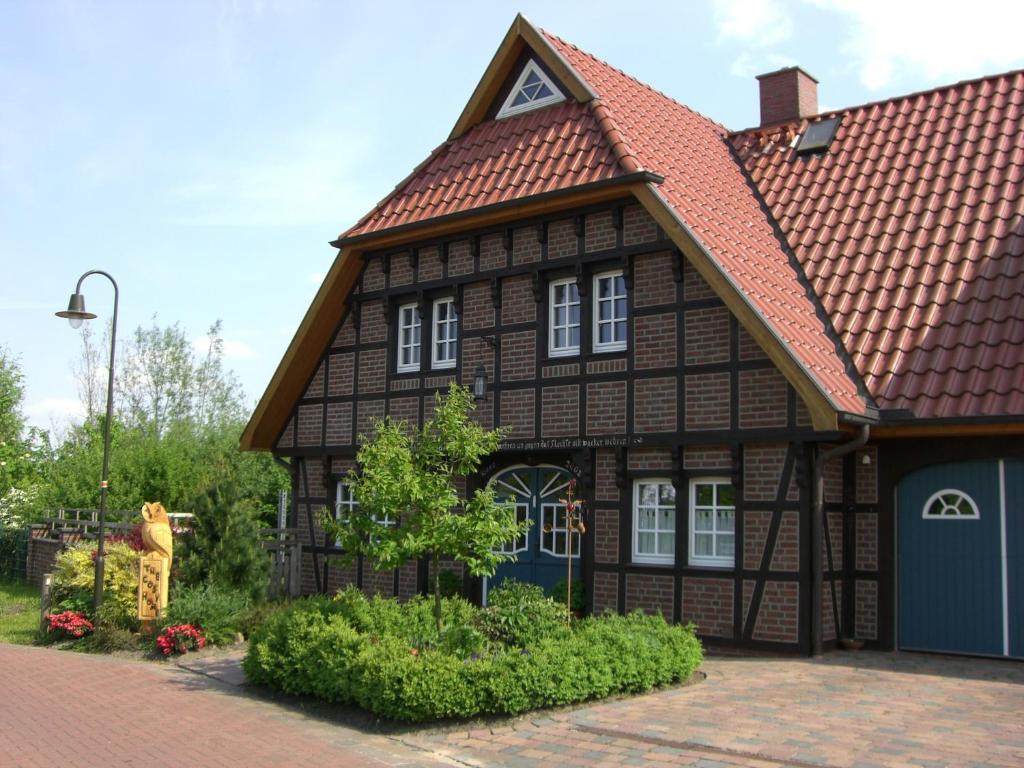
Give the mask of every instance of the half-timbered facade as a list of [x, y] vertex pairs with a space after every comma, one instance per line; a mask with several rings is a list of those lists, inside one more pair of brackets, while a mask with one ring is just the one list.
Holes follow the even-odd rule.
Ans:
[[[706, 642], [809, 652], [846, 635], [886, 648], [935, 618], [927, 584], [899, 592], [934, 565], [916, 543], [897, 550], [897, 494], [918, 512], [901, 524], [914, 541], [927, 541], [939, 516], [948, 530], [983, 516], [1002, 507], [1001, 605], [992, 607], [1002, 645], [940, 649], [1024, 656], [1024, 627], [1010, 626], [1008, 605], [1024, 605], [1024, 566], [1010, 562], [1016, 546], [1024, 556], [1024, 467], [1019, 439], [1023, 398], [1020, 383], [1003, 385], [1003, 401], [966, 407], [962, 396], [938, 414], [919, 408], [942, 388], [885, 354], [923, 343], [898, 337], [920, 321], [894, 293], [873, 317], [857, 293], [874, 274], [837, 257], [884, 262], [864, 245], [865, 232], [886, 231], [886, 214], [877, 205], [864, 215], [864, 231], [837, 233], [825, 204], [795, 211], [788, 199], [807, 187], [792, 168], [824, 163], [854, 111], [839, 114], [840, 135], [803, 154], [793, 140], [837, 129], [818, 118], [801, 69], [774, 73], [761, 85], [766, 126], [733, 134], [518, 17], [449, 139], [379, 206], [338, 239], [339, 256], [243, 436], [243, 447], [274, 451], [293, 470], [293, 522], [305, 536], [303, 575], [306, 591], [331, 591], [346, 584], [405, 598], [426, 588], [426, 563], [380, 573], [364, 562], [341, 568], [330, 559], [336, 548], [316, 522], [319, 509], [343, 510], [357, 503], [343, 482], [361, 440], [383, 416], [418, 426], [451, 381], [485, 384], [476, 419], [509, 430], [501, 448], [470, 484], [495, 483], [533, 523], [528, 536], [507, 546], [517, 557], [490, 580], [464, 579], [467, 593], [482, 601], [493, 582], [512, 577], [550, 586], [563, 572], [570, 545], [558, 531], [560, 491], [575, 476], [588, 510], [589, 531], [575, 547], [590, 611], [647, 609], [695, 625]], [[1001, 370], [1024, 367], [1021, 353], [1006, 353], [1024, 320], [1019, 292], [1000, 308], [1012, 328], [986, 335]], [[953, 461], [974, 491], [944, 487]], [[865, 208], [849, 202], [833, 216], [856, 219]], [[1000, 215], [1021, 214], [1020, 172], [1016, 195]], [[825, 202], [858, 181], [840, 176]], [[1020, 236], [996, 246], [1021, 257]], [[986, 391], [957, 379], [962, 395]], [[1023, 269], [1000, 274], [1020, 283]], [[917, 391], [897, 386], [917, 376]], [[898, 594], [914, 602], [897, 611]]]

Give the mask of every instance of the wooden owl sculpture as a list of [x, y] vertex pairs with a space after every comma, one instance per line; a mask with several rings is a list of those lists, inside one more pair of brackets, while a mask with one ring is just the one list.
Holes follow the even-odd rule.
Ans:
[[168, 515], [161, 502], [146, 502], [142, 509], [143, 522], [141, 532], [143, 542], [147, 552], [154, 552], [167, 559], [167, 568], [170, 568], [173, 546], [173, 538]]

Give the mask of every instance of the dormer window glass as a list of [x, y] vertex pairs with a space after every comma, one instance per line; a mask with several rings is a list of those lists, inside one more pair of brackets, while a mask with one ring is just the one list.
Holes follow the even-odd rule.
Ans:
[[504, 118], [562, 101], [566, 98], [554, 83], [532, 59], [527, 62], [498, 113], [497, 118]]

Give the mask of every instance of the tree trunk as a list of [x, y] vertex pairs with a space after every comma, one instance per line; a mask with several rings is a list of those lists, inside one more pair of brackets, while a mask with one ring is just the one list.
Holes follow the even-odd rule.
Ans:
[[437, 633], [439, 641], [442, 633], [442, 620], [441, 597], [439, 573], [439, 561], [438, 550], [433, 550], [432, 555], [433, 579], [434, 605], [434, 614]]

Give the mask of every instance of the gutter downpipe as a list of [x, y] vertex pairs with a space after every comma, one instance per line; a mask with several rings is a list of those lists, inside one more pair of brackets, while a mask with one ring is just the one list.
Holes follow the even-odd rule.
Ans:
[[[868, 441], [870, 434], [870, 424], [861, 424], [859, 435], [852, 440], [824, 451], [820, 451], [814, 463], [812, 485], [814, 494], [813, 499], [811, 529], [811, 566], [812, 574], [811, 597], [811, 656], [821, 656], [823, 652], [823, 623], [822, 604], [824, 580], [823, 575], [823, 555], [825, 518], [824, 511], [824, 482], [823, 473], [824, 465], [830, 460], [850, 453], [864, 446]], [[835, 628], [837, 640], [841, 632], [838, 621]], [[835, 616], [837, 608], [833, 599], [833, 610]]]

